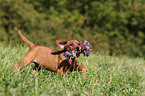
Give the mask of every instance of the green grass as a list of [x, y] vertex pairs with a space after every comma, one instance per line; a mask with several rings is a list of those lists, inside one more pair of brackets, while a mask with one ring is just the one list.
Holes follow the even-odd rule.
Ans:
[[28, 47], [22, 47], [21, 45], [12, 47], [11, 45], [7, 46], [0, 46], [0, 96], [5, 96], [3, 95], [10, 96], [46, 96], [50, 95], [63, 96], [75, 96], [94, 95], [98, 96], [109, 95], [117, 95], [141, 96], [145, 95], [145, 60], [142, 58], [132, 58], [120, 56], [111, 56], [92, 53], [88, 58], [83, 56], [83, 54], [79, 59], [79, 63], [85, 65], [85, 66], [87, 70], [86, 74], [86, 78], [83, 78], [82, 73], [76, 71], [71, 73], [67, 73], [67, 76], [61, 76], [54, 72], [47, 71], [43, 70], [40, 71], [38, 75], [34, 74], [32, 74], [34, 64], [32, 63], [26, 67], [23, 68], [15, 72], [12, 71], [12, 69], [13, 65], [19, 63], [19, 62], [24, 56], [28, 49]]

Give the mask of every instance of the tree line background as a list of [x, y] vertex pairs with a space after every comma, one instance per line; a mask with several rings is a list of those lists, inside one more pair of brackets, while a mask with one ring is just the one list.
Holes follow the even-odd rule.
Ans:
[[92, 50], [98, 52], [103, 52], [111, 55], [115, 53], [115, 54], [119, 54], [131, 56], [145, 56], [145, 0], [0, 0], [0, 44], [5, 44], [9, 43], [16, 44], [24, 43], [20, 38], [17, 32], [17, 27], [20, 27], [23, 34], [26, 37], [35, 44], [38, 45], [52, 46], [56, 46], [55, 41], [57, 39], [66, 40], [73, 39], [77, 39], [78, 41], [82, 41], [86, 40], [90, 42], [92, 47]]

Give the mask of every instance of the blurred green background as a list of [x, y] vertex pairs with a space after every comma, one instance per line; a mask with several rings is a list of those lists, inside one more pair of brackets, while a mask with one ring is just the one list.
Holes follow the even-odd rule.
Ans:
[[79, 41], [83, 41], [86, 40], [90, 42], [92, 47], [92, 50], [96, 52], [103, 52], [110, 55], [117, 54], [125, 55], [130, 56], [145, 56], [145, 0], [0, 0], [0, 44], [17, 44], [24, 43], [19, 36], [17, 32], [17, 27], [20, 27], [23, 34], [27, 38], [31, 41], [36, 45], [52, 46], [56, 47], [55, 41], [58, 39], [64, 40], [75, 39]]

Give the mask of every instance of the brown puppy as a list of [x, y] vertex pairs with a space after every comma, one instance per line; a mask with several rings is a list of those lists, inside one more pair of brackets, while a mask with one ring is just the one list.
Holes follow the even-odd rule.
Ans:
[[77, 64], [77, 58], [73, 59], [72, 64], [71, 64], [67, 61], [65, 56], [63, 56], [64, 52], [69, 51], [73, 52], [72, 51], [74, 50], [77, 51], [77, 48], [82, 47], [78, 44], [80, 43], [76, 40], [72, 40], [66, 41], [56, 40], [57, 45], [62, 49], [64, 50], [59, 51], [54, 49], [42, 46], [36, 46], [31, 42], [23, 36], [19, 28], [18, 31], [18, 32], [20, 36], [30, 47], [30, 48], [23, 59], [22, 59], [18, 65], [14, 65], [13, 67], [13, 71], [14, 71], [18, 68], [21, 68], [26, 66], [32, 62], [36, 63], [35, 64], [35, 68], [34, 71], [38, 70], [39, 72], [40, 68], [40, 67], [44, 69], [60, 73], [61, 74], [63, 74], [65, 70], [66, 71], [73, 71], [77, 69], [82, 71], [82, 72], [85, 78], [85, 72], [86, 70], [84, 66], [82, 65]]

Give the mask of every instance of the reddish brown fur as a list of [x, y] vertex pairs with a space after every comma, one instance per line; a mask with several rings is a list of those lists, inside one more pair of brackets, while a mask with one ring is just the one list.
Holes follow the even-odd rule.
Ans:
[[[86, 70], [84, 66], [82, 65], [77, 64], [77, 59], [75, 59], [73, 66], [69, 64], [66, 60], [66, 57], [63, 56], [64, 51], [59, 51], [54, 49], [42, 46], [36, 46], [22, 35], [20, 31], [20, 29], [18, 29], [18, 32], [20, 36], [30, 47], [30, 48], [23, 59], [22, 59], [18, 65], [14, 65], [13, 67], [13, 71], [14, 71], [18, 68], [21, 68], [28, 65], [29, 64], [33, 61], [35, 64], [35, 68], [34, 70], [38, 69], [39, 72], [40, 67], [44, 69], [60, 73], [60, 74], [64, 74], [64, 71], [73, 71], [77, 69], [82, 71], [85, 78], [85, 72]], [[81, 47], [77, 44], [80, 43], [76, 40], [72, 40], [66, 41], [56, 40], [57, 45], [61, 48], [63, 49], [73, 51], [71, 50], [76, 50], [76, 47]], [[73, 42], [73, 46], [70, 46], [70, 44], [72, 44]], [[55, 54], [52, 54], [53, 53]]]

